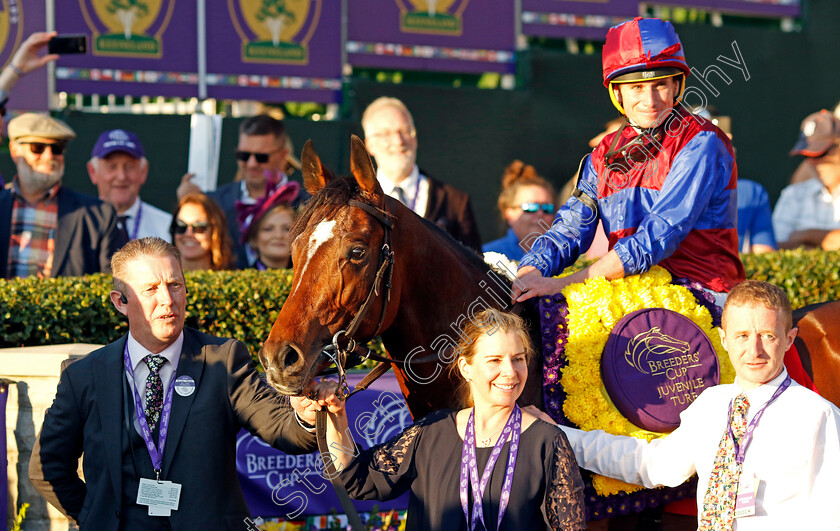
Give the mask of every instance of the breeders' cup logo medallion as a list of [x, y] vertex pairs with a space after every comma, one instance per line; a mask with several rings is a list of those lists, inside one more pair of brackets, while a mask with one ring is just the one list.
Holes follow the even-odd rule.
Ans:
[[303, 65], [308, 63], [308, 44], [317, 28], [322, 8], [322, 0], [228, 0], [230, 17], [242, 41], [242, 62], [293, 64]]
[[461, 36], [463, 27], [462, 16], [469, 0], [395, 0], [401, 12], [400, 27], [401, 32], [454, 36]]
[[4, 67], [10, 62], [16, 50], [19, 46], [22, 40], [22, 7], [19, 3], [19, 0], [0, 0], [0, 64]]
[[92, 54], [98, 55], [145, 58], [162, 58], [162, 34], [170, 22], [175, 0], [80, 0], [81, 9], [86, 22], [93, 34]]
[[628, 343], [625, 353], [625, 358], [628, 364], [643, 374], [654, 375], [660, 375], [671, 367], [671, 357], [679, 361], [678, 365], [684, 365], [688, 368], [698, 366], [699, 362], [697, 354], [690, 352], [690, 346], [688, 342], [679, 340], [661, 332], [659, 327], [654, 327], [647, 331], [634, 336]]

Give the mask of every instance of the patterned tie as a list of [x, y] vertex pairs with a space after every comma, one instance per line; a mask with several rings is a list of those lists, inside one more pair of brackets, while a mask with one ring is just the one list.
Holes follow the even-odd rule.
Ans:
[[[735, 446], [727, 428], [723, 434], [716, 457], [703, 503], [703, 508], [698, 531], [721, 530], [732, 530], [734, 523], [734, 512], [738, 483], [742, 466], [736, 462]], [[735, 398], [730, 419], [730, 423], [735, 440], [740, 444], [746, 430], [746, 414], [749, 407], [749, 403], [745, 394], [740, 394]]]
[[159, 372], [166, 360], [163, 356], [151, 354], [142, 359], [149, 368], [150, 372], [146, 380], [145, 393], [145, 407], [144, 412], [146, 416], [150, 431], [154, 431], [157, 423], [159, 419], [163, 404], [163, 386]]

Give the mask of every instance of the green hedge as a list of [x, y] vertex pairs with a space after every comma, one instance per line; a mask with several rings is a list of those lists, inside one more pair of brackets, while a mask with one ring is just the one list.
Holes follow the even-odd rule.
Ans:
[[[114, 309], [109, 298], [111, 287], [110, 275], [93, 275], [79, 278], [0, 280], [0, 313], [3, 317], [0, 346], [9, 347], [69, 343], [109, 343], [125, 333], [128, 326], [125, 318]], [[248, 270], [232, 272], [191, 272], [186, 275], [188, 291], [186, 324], [214, 335], [236, 338], [246, 343], [253, 353], [258, 352], [290, 290], [291, 270], [264, 271]], [[789, 294], [794, 308], [817, 302], [840, 299], [840, 252], [803, 251], [799, 250], [759, 255], [742, 255], [748, 277], [773, 282], [785, 288]]]

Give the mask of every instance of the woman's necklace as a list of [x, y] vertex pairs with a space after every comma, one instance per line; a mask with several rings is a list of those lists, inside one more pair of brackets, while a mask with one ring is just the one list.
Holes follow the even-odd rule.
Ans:
[[504, 424], [494, 430], [489, 436], [485, 438], [481, 438], [476, 429], [476, 439], [479, 446], [483, 447], [487, 447], [491, 445], [494, 436], [498, 434], [504, 427]]

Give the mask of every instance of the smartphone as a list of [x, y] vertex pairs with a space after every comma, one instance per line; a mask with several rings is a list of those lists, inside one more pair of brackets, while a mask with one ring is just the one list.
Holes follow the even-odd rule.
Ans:
[[87, 35], [83, 34], [69, 34], [67, 35], [57, 35], [48, 41], [48, 54], [85, 54], [87, 50]]

